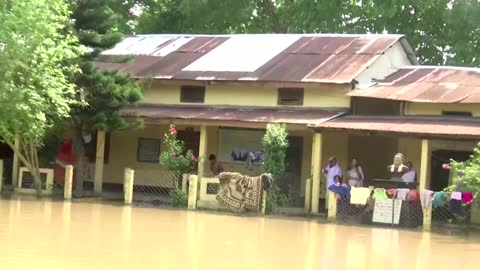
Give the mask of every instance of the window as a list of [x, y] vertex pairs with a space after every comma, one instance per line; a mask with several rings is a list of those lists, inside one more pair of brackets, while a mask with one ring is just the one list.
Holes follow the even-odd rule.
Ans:
[[278, 91], [278, 105], [292, 105], [299, 106], [303, 105], [304, 95], [304, 89], [302, 88], [279, 88]]
[[447, 116], [453, 116], [468, 117], [472, 117], [472, 113], [471, 112], [461, 111], [442, 111], [442, 115]]
[[204, 103], [205, 95], [205, 87], [203, 86], [182, 86], [181, 89], [181, 94], [180, 101], [183, 103]]
[[137, 161], [139, 162], [154, 163], [158, 163], [160, 154], [161, 140], [157, 139], [139, 138], [137, 148]]

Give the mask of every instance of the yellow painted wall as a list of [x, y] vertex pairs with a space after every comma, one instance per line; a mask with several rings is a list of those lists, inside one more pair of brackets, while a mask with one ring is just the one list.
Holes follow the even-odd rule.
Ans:
[[420, 170], [421, 154], [421, 139], [413, 138], [399, 138], [398, 141], [398, 148], [399, 152], [403, 154], [405, 157], [405, 162], [411, 161], [413, 164], [413, 169], [417, 172], [421, 171]]
[[[171, 186], [169, 174], [160, 164], [154, 163], [147, 163], [137, 162], [137, 146], [139, 138], [150, 138], [163, 140], [163, 136], [168, 129], [168, 125], [156, 125], [146, 124], [145, 128], [140, 130], [117, 132], [111, 134], [109, 161], [104, 168], [104, 183], [123, 183], [123, 173], [125, 168], [131, 168], [135, 170], [135, 183], [141, 185], [158, 185], [158, 182], [167, 187]], [[312, 140], [312, 131], [307, 129], [300, 131], [290, 131], [289, 136], [302, 136], [304, 141], [303, 150], [301, 180], [301, 195], [303, 196], [305, 185], [305, 180], [310, 177], [311, 150]], [[208, 134], [207, 151], [207, 157], [199, 157], [205, 159], [205, 176], [209, 178], [213, 176], [209, 168], [208, 154], [218, 154], [219, 128], [214, 126], [210, 126], [207, 129]], [[253, 176], [263, 173], [261, 164], [255, 164], [253, 171], [249, 171], [244, 163], [236, 163], [222, 162], [225, 171], [232, 171]], [[181, 131], [186, 126], [176, 126]], [[198, 125], [194, 130], [199, 130]], [[161, 149], [165, 149], [163, 143]]]
[[[380, 136], [363, 136], [351, 135], [348, 142], [349, 148], [349, 161], [354, 158], [356, 158], [362, 167], [365, 175], [365, 186], [373, 183], [372, 179], [383, 179], [388, 178], [387, 167], [389, 165], [393, 162], [393, 157], [397, 152], [397, 140], [396, 138]], [[350, 164], [348, 162], [345, 167], [346, 170]]]
[[180, 104], [180, 89], [178, 86], [170, 85], [161, 85], [153, 83], [152, 84], [151, 88], [145, 90], [144, 94], [144, 98], [143, 102], [153, 104]]
[[[218, 85], [211, 85], [206, 88], [205, 99], [205, 104], [210, 105], [228, 105], [251, 106], [277, 106], [277, 88], [266, 86], [262, 87], [258, 86], [240, 86]], [[350, 85], [325, 85], [325, 87], [311, 88], [305, 88], [304, 93], [304, 107], [349, 107], [350, 103], [349, 97], [345, 95], [349, 89]], [[166, 85], [157, 84], [153, 83], [151, 88], [146, 90], [144, 94], [144, 102], [155, 104], [172, 104], [176, 105], [180, 104], [180, 86]]]
[[421, 103], [406, 103], [405, 108], [405, 115], [441, 115], [443, 111], [452, 111], [471, 112], [473, 116], [478, 117], [480, 116], [480, 106], [477, 104], [443, 104]]
[[[131, 168], [135, 170], [135, 184], [144, 185], [159, 185], [167, 187], [171, 186], [172, 182], [171, 173], [167, 172], [159, 163], [146, 163], [137, 161], [137, 146], [139, 138], [161, 139], [163, 141], [165, 132], [169, 129], [167, 125], [152, 125], [146, 124], [145, 128], [137, 130], [116, 132], [111, 134], [109, 161], [104, 168], [104, 182], [109, 183], [123, 183], [123, 173], [125, 168]], [[185, 128], [183, 125], [176, 127], [180, 130]], [[165, 148], [162, 142], [161, 151]]]
[[325, 87], [317, 88], [305, 88], [304, 93], [304, 107], [337, 107], [346, 108], [350, 107], [350, 98], [346, 94], [350, 89], [350, 85], [330, 85]]
[[[328, 165], [328, 161], [330, 157], [335, 156], [338, 162], [342, 169], [343, 174], [345, 174], [345, 170], [347, 166], [348, 162], [348, 134], [343, 132], [325, 132], [322, 137], [323, 141], [322, 160], [321, 166], [322, 170]], [[321, 199], [325, 197], [326, 188], [326, 178], [322, 173], [321, 177], [320, 194]]]

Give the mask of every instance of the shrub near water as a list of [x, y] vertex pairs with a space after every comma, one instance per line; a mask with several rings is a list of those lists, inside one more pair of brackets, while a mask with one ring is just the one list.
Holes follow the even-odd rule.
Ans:
[[[166, 148], [160, 155], [160, 164], [164, 166], [168, 170], [175, 173], [176, 177], [182, 177], [183, 174], [191, 172], [193, 170], [197, 160], [192, 151], [185, 148], [185, 143], [177, 138], [177, 131], [175, 125], [171, 124], [169, 131], [165, 135], [164, 140], [164, 144]], [[186, 206], [187, 204], [188, 198], [187, 194], [177, 187], [179, 183], [175, 182], [174, 187], [169, 194], [173, 205], [177, 207]]]
[[[283, 176], [286, 171], [286, 153], [288, 146], [288, 132], [285, 124], [275, 123], [268, 124], [262, 143], [264, 154], [264, 170], [266, 173], [270, 173], [276, 178]], [[274, 184], [267, 194], [267, 202], [266, 209], [267, 213], [271, 213], [275, 209], [279, 207], [286, 206], [291, 199], [285, 194]]]

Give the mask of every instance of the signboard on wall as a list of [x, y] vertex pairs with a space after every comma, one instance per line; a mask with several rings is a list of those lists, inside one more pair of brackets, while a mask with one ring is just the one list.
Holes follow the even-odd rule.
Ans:
[[219, 133], [218, 160], [224, 162], [229, 162], [233, 160], [235, 162], [245, 162], [247, 158], [248, 152], [253, 151], [258, 151], [262, 149], [262, 141], [264, 134], [264, 130], [235, 129], [231, 128], [220, 128]]
[[402, 202], [401, 200], [387, 199], [381, 200], [375, 200], [374, 210], [373, 215], [372, 222], [381, 223], [392, 224], [392, 219], [394, 224], [399, 224], [401, 211]]

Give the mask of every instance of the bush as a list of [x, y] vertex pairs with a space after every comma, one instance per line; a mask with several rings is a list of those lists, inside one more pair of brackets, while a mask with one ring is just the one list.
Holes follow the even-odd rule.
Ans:
[[281, 207], [293, 206], [295, 198], [295, 193], [294, 189], [290, 186], [288, 188], [288, 195], [281, 191], [281, 190], [278, 186], [274, 185], [273, 185], [271, 189], [268, 191], [267, 196], [266, 209], [266, 213], [271, 213], [277, 209]]
[[462, 190], [467, 191], [476, 192], [480, 191], [480, 142], [473, 151], [473, 155], [471, 155], [470, 159], [465, 162], [458, 162], [451, 160], [450, 166], [450, 170], [456, 171], [457, 173], [452, 182], [451, 186], [446, 189], [452, 191], [456, 189], [459, 184], [462, 188]]
[[171, 124], [169, 131], [165, 135], [164, 143], [166, 148], [160, 155], [160, 164], [164, 166], [167, 170], [171, 171], [180, 176], [193, 170], [197, 160], [192, 151], [190, 150], [186, 150], [184, 142], [178, 139], [177, 138], [177, 131], [175, 125]]
[[172, 205], [175, 207], [186, 207], [188, 203], [188, 195], [180, 189], [178, 187], [174, 187], [170, 192], [169, 194], [172, 202]]
[[270, 173], [274, 176], [281, 176], [285, 174], [286, 168], [285, 162], [286, 158], [286, 153], [288, 146], [288, 134], [287, 129], [285, 124], [275, 123], [269, 123], [267, 126], [266, 132], [263, 138], [262, 142], [264, 154], [264, 168], [265, 172]]

